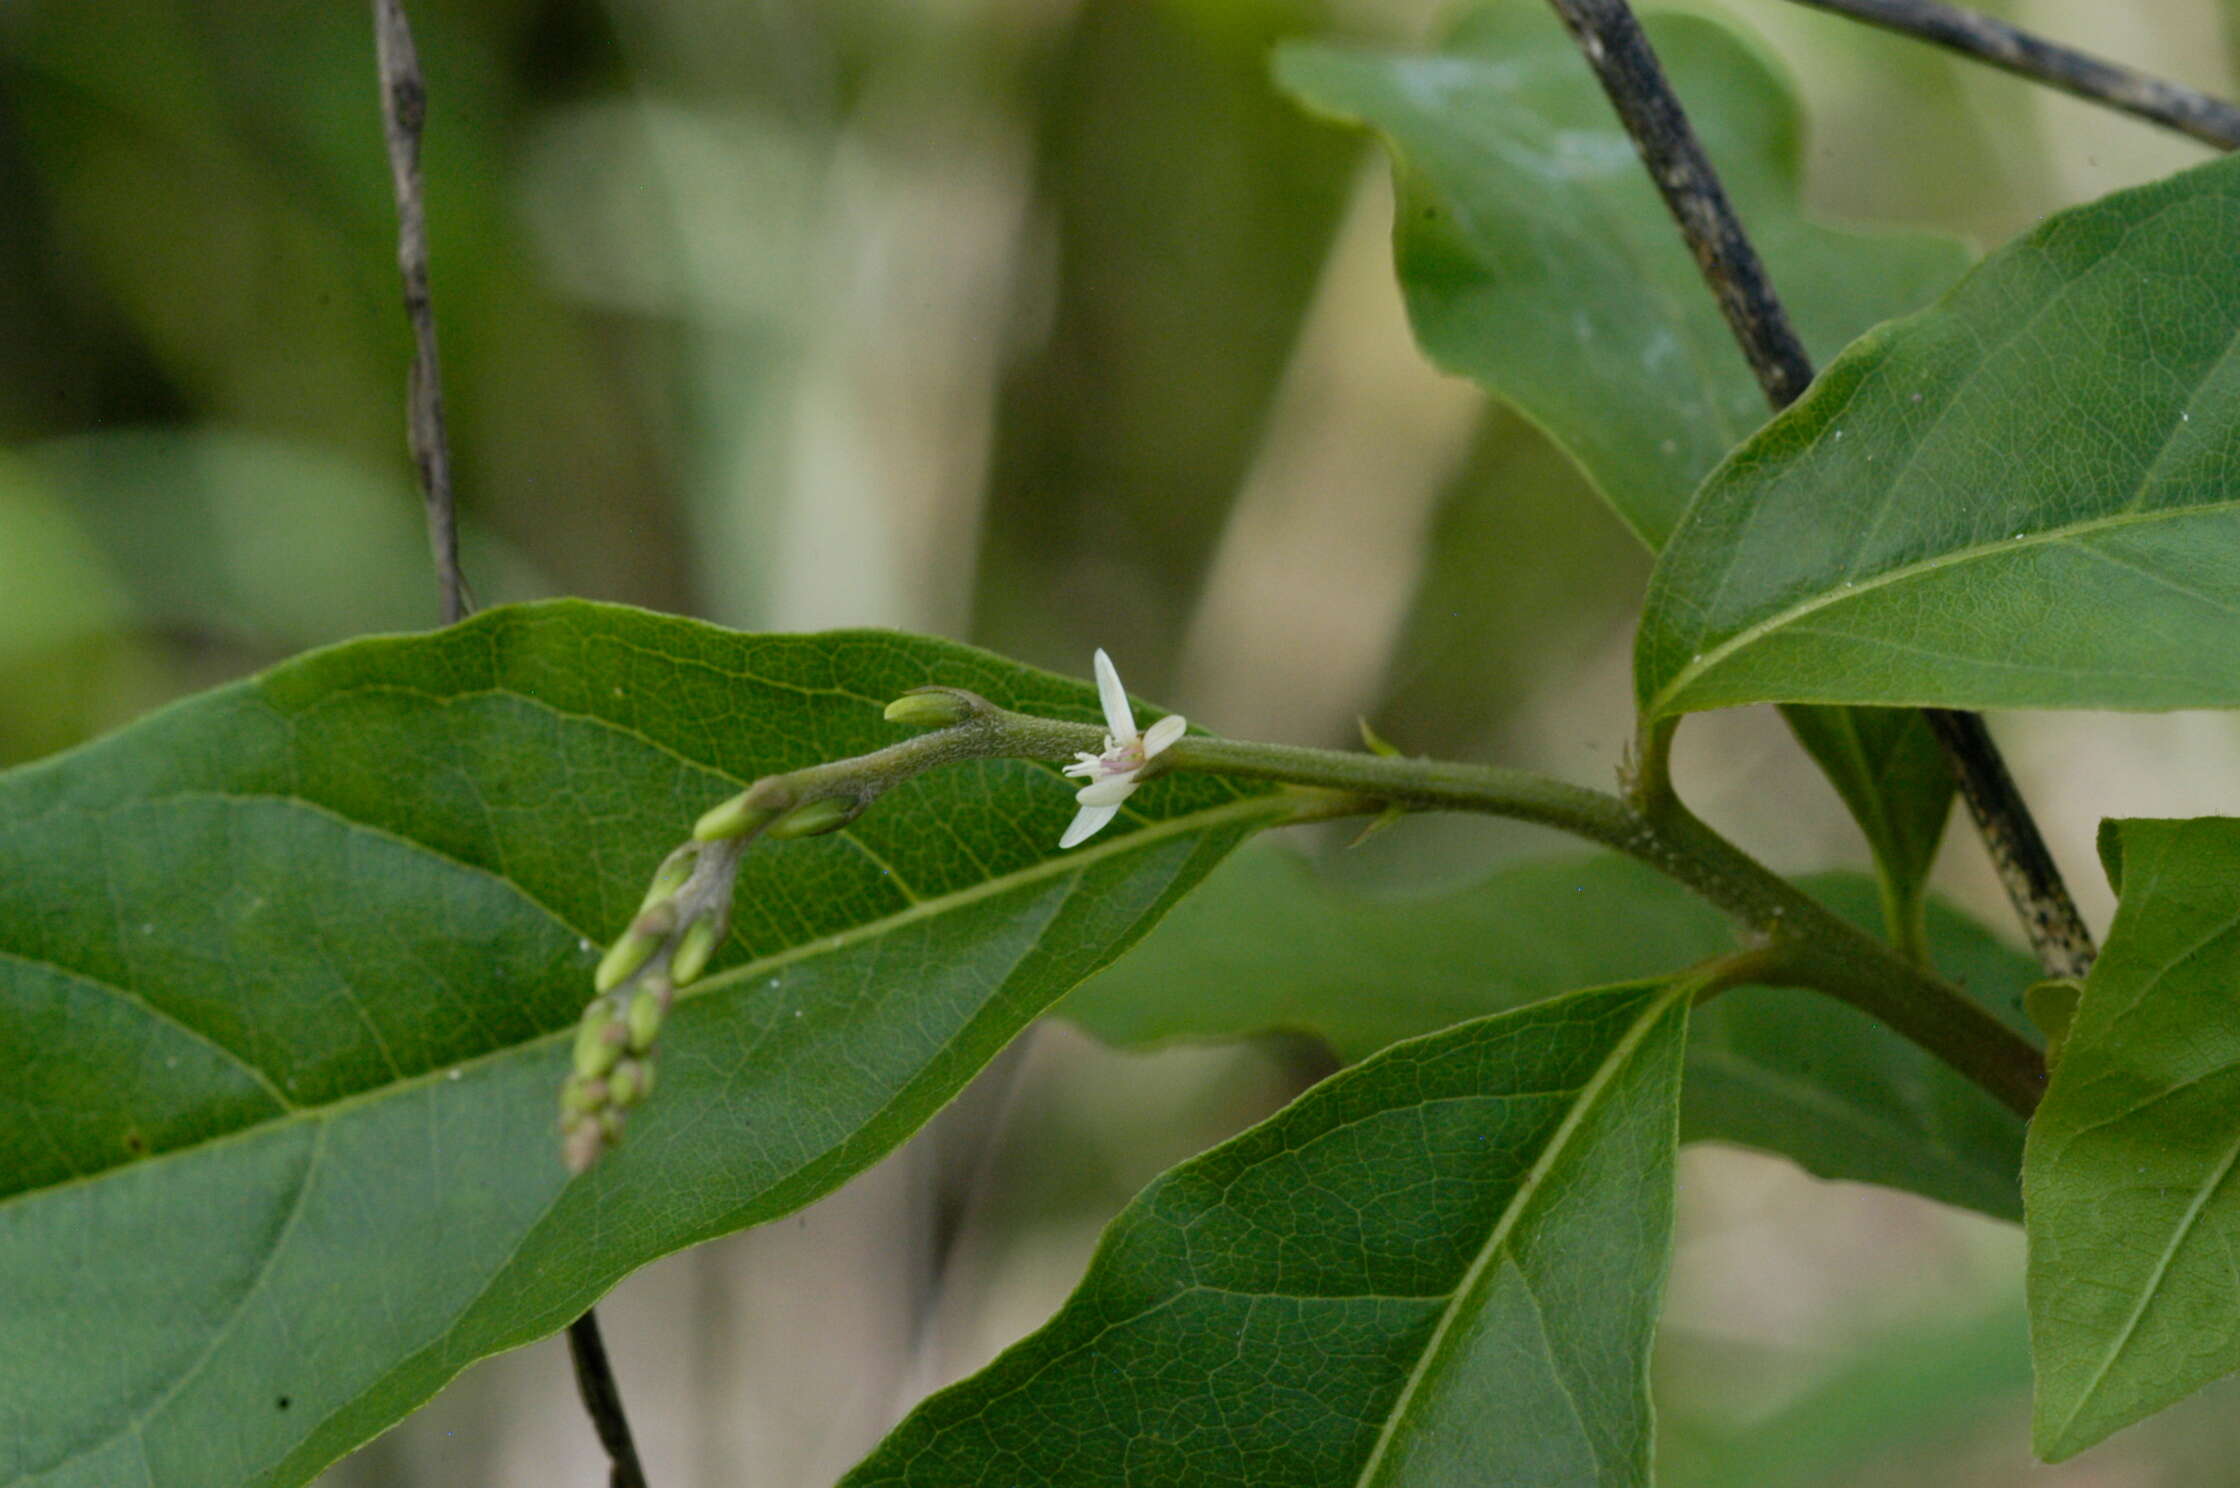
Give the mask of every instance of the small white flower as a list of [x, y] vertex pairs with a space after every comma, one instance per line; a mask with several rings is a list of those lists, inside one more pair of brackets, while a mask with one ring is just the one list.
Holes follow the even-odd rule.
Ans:
[[1163, 717], [1139, 735], [1124, 688], [1110, 659], [1100, 647], [1095, 654], [1095, 669], [1100, 699], [1108, 728], [1102, 754], [1079, 753], [1075, 764], [1065, 767], [1064, 773], [1089, 780], [1075, 795], [1081, 809], [1060, 840], [1060, 849], [1072, 848], [1096, 833], [1116, 816], [1120, 806], [1137, 787], [1137, 778], [1151, 760], [1185, 733], [1186, 721], [1178, 715]]

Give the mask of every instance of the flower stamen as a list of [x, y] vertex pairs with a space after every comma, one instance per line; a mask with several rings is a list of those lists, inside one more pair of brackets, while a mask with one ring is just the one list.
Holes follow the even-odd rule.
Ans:
[[1075, 847], [1106, 826], [1137, 787], [1138, 777], [1155, 757], [1183, 734], [1187, 725], [1182, 717], [1169, 714], [1139, 734], [1125, 690], [1108, 655], [1099, 647], [1094, 658], [1099, 694], [1108, 729], [1101, 754], [1078, 753], [1074, 764], [1064, 767], [1063, 774], [1089, 780], [1075, 794], [1081, 809], [1060, 840], [1060, 849]]

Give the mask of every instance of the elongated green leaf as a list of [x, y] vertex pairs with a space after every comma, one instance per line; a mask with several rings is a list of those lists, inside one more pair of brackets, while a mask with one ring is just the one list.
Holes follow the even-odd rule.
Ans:
[[[1315, 109], [1375, 128], [1390, 142], [1399, 183], [1395, 255], [1418, 338], [1432, 360], [1481, 384], [1549, 431], [1652, 551], [1662, 546], [1701, 478], [1768, 416], [1762, 392], [1601, 89], [1545, 5], [1512, 0], [1476, 9], [1437, 56], [1388, 56], [1302, 46], [1278, 52], [1278, 80]], [[1814, 353], [1828, 356], [1879, 321], [1918, 308], [1958, 277], [1968, 257], [1959, 243], [1927, 235], [1840, 231], [1808, 221], [1799, 210], [1800, 128], [1794, 99], [1767, 63], [1728, 30], [1697, 16], [1658, 16], [1649, 21], [1654, 43]], [[1790, 720], [1865, 832], [1891, 889], [1893, 927], [1909, 934], [1951, 800], [1951, 784], [1925, 726], [1896, 714], [1859, 719], [1798, 715]]]
[[[1483, 384], [1550, 431], [1651, 549], [1661, 548], [1695, 486], [1722, 456], [1767, 420], [1765, 399], [1634, 149], [1576, 48], [1544, 5], [1502, 0], [1473, 10], [1438, 55], [1386, 55], [1293, 44], [1277, 51], [1277, 81], [1315, 110], [1376, 129], [1392, 146], [1400, 190], [1395, 233], [1399, 273], [1419, 341], [1435, 363]], [[1808, 221], [1799, 210], [1800, 128], [1794, 97], [1759, 54], [1722, 26], [1696, 16], [1656, 15], [1647, 22], [1654, 45], [1814, 353], [1826, 357], [1879, 321], [1916, 309], [1959, 277], [1968, 255], [1954, 240], [1920, 234], [1845, 232]]]
[[1613, 855], [1510, 867], [1462, 890], [1378, 899], [1333, 884], [1297, 853], [1263, 842], [1237, 852], [1131, 953], [1069, 994], [1058, 1010], [1119, 1048], [1280, 1030], [1313, 1034], [1348, 1062], [1364, 1059], [1392, 1043], [1583, 986], [1660, 977], [1735, 947], [1727, 918], [1678, 885], [1633, 860]]
[[2031, 1328], [2037, 1382], [2034, 1440], [2049, 1461], [2067, 1457], [2240, 1366], [2240, 1291], [2234, 1287], [2233, 1257], [2240, 1244], [2240, 1005], [2240, 819], [2109, 822], [2120, 843], [2123, 877], [2116, 921], [2089, 979], [2044, 1101], [2031, 1127], [2025, 1165]]
[[1317, 1485], [1648, 1484], [1648, 1354], [1670, 1243], [1675, 1112], [1687, 1010], [1686, 988], [1635, 985], [1580, 993], [1402, 1044], [1322, 1084], [1265, 1124], [1161, 1177], [1115, 1221], [1080, 1287], [1054, 1320], [975, 1378], [929, 1399], [844, 1483], [851, 1485], [1167, 1484], [1299, 1488]]
[[1658, 715], [1765, 700], [1996, 707], [2168, 708], [2240, 705], [2240, 486], [2233, 476], [2240, 425], [2240, 269], [2229, 250], [2240, 230], [2240, 161], [2223, 160], [2059, 214], [1989, 258], [1938, 306], [1868, 336], [1825, 371], [1805, 397], [1713, 474], [1659, 562], [1641, 632], [1636, 681], [1644, 710]]
[[469, 1361], [560, 1327], [628, 1269], [680, 1246], [797, 1208], [898, 1143], [1045, 1004], [1124, 947], [1268, 809], [1269, 801], [1208, 780], [1160, 782], [1130, 800], [1133, 828], [1061, 857], [1053, 849], [1073, 802], [1051, 770], [1012, 762], [959, 767], [901, 787], [848, 832], [748, 853], [729, 946], [676, 1012], [661, 1055], [662, 1087], [617, 1153], [571, 1184], [556, 1156], [555, 1094], [599, 939], [626, 921], [654, 864], [701, 810], [756, 774], [850, 754], [906, 735], [879, 716], [883, 700], [923, 681], [965, 685], [1014, 705], [1095, 718], [1090, 690], [958, 646], [877, 632], [758, 639], [615, 607], [566, 603], [489, 612], [449, 632], [342, 646], [182, 704], [85, 750], [0, 778], [0, 1041], [13, 1055], [0, 1113], [0, 1485], [291, 1485], [411, 1409]]
[[[1321, 1036], [1343, 1059], [1361, 1059], [1396, 1040], [1552, 995], [1580, 982], [1669, 973], [1734, 946], [1724, 917], [1647, 867], [1616, 856], [1508, 868], [1473, 886], [1441, 895], [1377, 901], [1334, 888], [1293, 854], [1262, 845], [1237, 853], [1131, 953], [1068, 996], [1060, 1011], [1121, 1047], [1285, 1029]], [[1683, 1122], [1687, 1138], [1734, 1141], [1786, 1155], [1817, 1175], [1892, 1185], [2004, 1218], [2020, 1218], [2021, 1123], [2007, 1109], [1921, 1051], [1839, 1004], [1795, 990], [1735, 988], [1695, 1012]], [[1941, 969], [2020, 1029], [2019, 992], [2038, 974], [2030, 961], [1957, 912], [1933, 902], [1928, 926]], [[1876, 914], [1876, 886], [1858, 874], [1810, 878], [1804, 886], [1849, 918], [1868, 924]]]
[[1927, 886], [1951, 811], [1956, 786], [1944, 753], [1920, 711], [1882, 708], [1828, 708], [1789, 706], [1782, 710], [1786, 722], [1832, 784], [1871, 845], [1884, 890], [1882, 921], [1892, 940], [1903, 947], [1919, 939], [1927, 906]]

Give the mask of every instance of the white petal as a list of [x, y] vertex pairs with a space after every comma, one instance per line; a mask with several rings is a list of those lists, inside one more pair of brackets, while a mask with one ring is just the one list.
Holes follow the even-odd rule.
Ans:
[[1084, 806], [1078, 813], [1061, 838], [1059, 844], [1060, 849], [1067, 849], [1078, 845], [1108, 824], [1119, 813], [1116, 805]]
[[1150, 725], [1143, 735], [1143, 749], [1146, 759], [1156, 755], [1176, 741], [1185, 733], [1187, 726], [1186, 720], [1178, 715], [1168, 715]]
[[1134, 771], [1097, 781], [1082, 787], [1076, 792], [1075, 799], [1081, 805], [1094, 808], [1116, 807], [1135, 791]]
[[1137, 732], [1125, 689], [1110, 658], [1101, 647], [1095, 651], [1094, 667], [1102, 709], [1113, 741], [1119, 744], [1131, 743], [1137, 739]]

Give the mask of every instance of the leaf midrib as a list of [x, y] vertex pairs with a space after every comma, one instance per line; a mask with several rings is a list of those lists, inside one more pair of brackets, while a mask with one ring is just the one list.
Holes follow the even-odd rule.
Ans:
[[[794, 963], [837, 952], [915, 922], [960, 909], [1008, 890], [1075, 873], [1099, 863], [1189, 832], [1289, 813], [1292, 804], [1277, 793], [1259, 793], [1179, 816], [1165, 818], [1096, 846], [1079, 848], [920, 902], [829, 936], [819, 937], [726, 970], [678, 991], [678, 1001], [709, 995]], [[0, 1216], [22, 1203], [129, 1172], [137, 1172], [301, 1121], [323, 1122], [356, 1108], [453, 1078], [453, 1073], [475, 1069], [574, 1038], [576, 1025], [570, 1025], [319, 1104], [298, 1106], [265, 1119], [159, 1154], [0, 1197]]]
[[[1644, 709], [1652, 717], [1662, 716], [1673, 695], [1740, 647], [1805, 614], [1935, 568], [1945, 560], [1962, 563], [2021, 544], [2027, 546], [2072, 537], [2101, 528], [2128, 525], [2127, 519], [2147, 520], [2219, 510], [2231, 503], [2137, 511], [2133, 508], [2169, 455], [2176, 424], [2168, 425], [2150, 463], [2132, 484], [2125, 508], [2111, 516], [1952, 552], [1861, 581], [1846, 578], [1844, 587], [1786, 611], [1777, 612], [1711, 650], [1695, 655]], [[2065, 280], [2023, 319], [2006, 321], [1941, 402], [1930, 428], [1914, 441], [1880, 489], [1880, 502], [1868, 536], [1888, 517], [1898, 484], [1914, 467], [1933, 432], [1951, 415], [1964, 392], [1981, 378], [1995, 353], [2003, 353], [2047, 316], [2068, 305], [2070, 295], [2110, 263], [2120, 261], [2121, 246]], [[2223, 366], [2240, 344], [2238, 330], [2187, 391], [2180, 419], [2192, 408], [2217, 368]], [[1869, 333], [1869, 339], [1881, 338], [1895, 326], [1928, 322], [1956, 303], [1963, 289], [1956, 288], [1945, 300]], [[2186, 208], [2191, 199], [2164, 201], [2144, 217], [2123, 227], [2124, 241], [2165, 213]], [[1851, 386], [1834, 416], [1866, 392], [1867, 382]], [[2043, 224], [2017, 246], [2028, 249], [2038, 244], [2045, 231]], [[1962, 287], [1992, 268], [1989, 260], [1970, 271]], [[1721, 588], [1732, 573], [1732, 562], [1721, 571]]]
[[[2199, 1185], [2124, 1320], [2063, 1419], [2059, 1436], [2067, 1440], [2135, 1336], [2177, 1257], [2213, 1196], [2227, 1181], [2240, 1159], [2240, 1135], [2236, 1135], [2213, 1172]], [[2118, 1018], [2154, 993], [2176, 967], [2192, 959], [2206, 947], [2231, 934], [2237, 921], [2229, 916], [2175, 956], [2165, 957], [2125, 1007], [2114, 1012]], [[2120, 1116], [2080, 1127], [2067, 1138], [2072, 1142], [2136, 1116], [2143, 1110], [2223, 1071], [2209, 1072], [2156, 1093]], [[2134, 864], [2128, 880], [2134, 900], [2145, 903], [2162, 887], [2162, 864]]]
[[313, 1187], [326, 1149], [324, 1127], [315, 1136], [287, 1215], [246, 1286], [191, 1361], [144, 1406], [106, 1436], [60, 1460], [9, 1480], [8, 1488], [36, 1477], [47, 1477], [106, 1449], [112, 1443], [129, 1432], [138, 1440], [146, 1464], [145, 1428], [200, 1374], [235, 1331], [253, 1299], [262, 1291], [277, 1261], [291, 1241]]
[[1399, 1425], [1430, 1372], [1447, 1339], [1489, 1268], [1507, 1249], [1513, 1230], [1532, 1205], [1556, 1164], [1569, 1154], [1572, 1140], [1616, 1074], [1630, 1062], [1640, 1043], [1668, 1012], [1676, 997], [1687, 995], [1695, 983], [1684, 976], [1646, 999], [1634, 1022], [1579, 1089], [1578, 1096], [1521, 1182], [1490, 1234], [1455, 1287], [1405, 1384], [1388, 1411], [1376, 1442], [1355, 1479], [1356, 1488], [1369, 1488], [1388, 1455]]
[[2123, 1324], [2110, 1343], [2064, 1419], [2059, 1439], [2068, 1440], [2078, 1419], [2097, 1396], [2110, 1371], [2130, 1345], [2147, 1312], [2163, 1288], [2163, 1283], [2179, 1251], [2184, 1248], [2208, 1203], [2229, 1178], [2240, 1159], [2240, 1136], [2236, 1136], [2212, 1174], [2198, 1187], [2186, 1211], [2156, 1259], [2156, 1263]]
[[1652, 718], [1689, 710], [1671, 705], [1696, 679], [1703, 677], [1739, 651], [1805, 617], [1923, 575], [2005, 553], [2070, 541], [2101, 532], [2146, 523], [2233, 512], [2236, 502], [2223, 502], [2120, 512], [2067, 523], [2037, 532], [1951, 550], [1859, 580], [1846, 580], [1846, 587], [1825, 591], [1773, 613], [1691, 659], [1652, 698], [1644, 711]]

